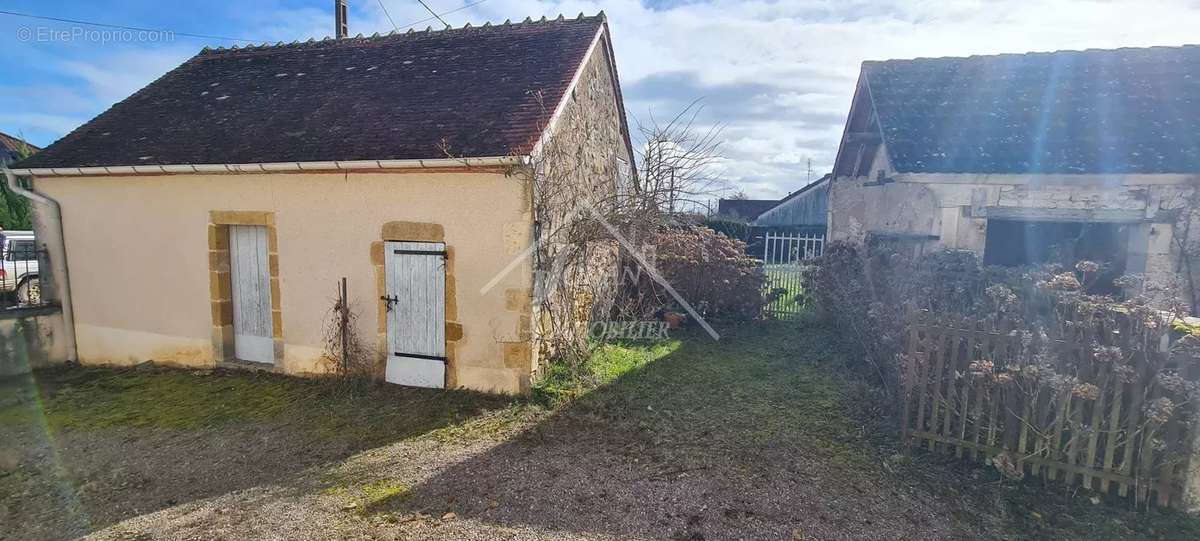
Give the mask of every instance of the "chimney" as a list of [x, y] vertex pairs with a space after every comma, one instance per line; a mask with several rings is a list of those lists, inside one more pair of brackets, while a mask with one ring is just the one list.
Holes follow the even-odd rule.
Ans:
[[348, 37], [347, 8], [347, 4], [346, 0], [335, 0], [335, 37], [338, 39], [342, 39]]

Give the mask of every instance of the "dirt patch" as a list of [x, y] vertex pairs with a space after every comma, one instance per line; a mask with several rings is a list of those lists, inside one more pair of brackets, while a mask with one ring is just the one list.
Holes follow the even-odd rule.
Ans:
[[[1197, 538], [1200, 522], [1177, 513], [1141, 512], [1052, 486], [1002, 483], [994, 471], [936, 456], [899, 454], [881, 408], [867, 388], [844, 379], [828, 328], [755, 325], [723, 330], [721, 343], [699, 336], [655, 347], [615, 346], [602, 350], [582, 372], [554, 375], [533, 401], [508, 401], [452, 392], [416, 392], [339, 402], [299, 387], [300, 400], [267, 417], [233, 403], [217, 418], [194, 424], [186, 409], [169, 407], [156, 420], [126, 413], [102, 429], [84, 429], [115, 418], [110, 414], [79, 423], [85, 404], [119, 404], [113, 385], [80, 387], [69, 401], [52, 385], [42, 384], [47, 424], [72, 427], [41, 431], [31, 422], [17, 438], [18, 465], [0, 477], [5, 524], [19, 524], [18, 537], [62, 538], [92, 530], [99, 539], [716, 539], [739, 538], [804, 539], [998, 539]], [[0, 426], [13, 415], [0, 406]], [[36, 439], [48, 432], [54, 444]], [[276, 389], [280, 401], [293, 394]]]
[[510, 404], [509, 400], [472, 393], [442, 393], [396, 388], [371, 390], [366, 396], [348, 396], [315, 382], [271, 375], [220, 371], [61, 369], [4, 381], [0, 411], [0, 502], [7, 533], [23, 539], [58, 539], [74, 537], [132, 517], [195, 501], [260, 486], [303, 484], [306, 469], [340, 461], [378, 445], [409, 438]]

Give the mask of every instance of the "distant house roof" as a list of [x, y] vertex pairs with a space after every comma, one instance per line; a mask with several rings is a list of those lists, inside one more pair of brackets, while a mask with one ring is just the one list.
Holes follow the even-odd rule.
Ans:
[[749, 221], [754, 219], [780, 202], [777, 200], [726, 199], [725, 199], [718, 200], [718, 215], [722, 216], [739, 217]]
[[862, 73], [892, 165], [898, 172], [962, 173], [1200, 173], [1200, 45], [1176, 47], [1131, 48], [955, 58], [930, 58], [863, 63]]
[[828, 217], [828, 205], [829, 183], [833, 174], [826, 174], [817, 180], [790, 194], [773, 207], [763, 213], [753, 222], [753, 226], [770, 227], [823, 227], [827, 225]]
[[603, 13], [597, 16], [359, 38], [204, 51], [18, 166], [28, 168], [425, 159], [457, 157], [498, 157], [526, 154], [533, 148], [606, 23]]
[[0, 164], [15, 160], [26, 153], [39, 152], [40, 148], [30, 144], [21, 139], [0, 132]]

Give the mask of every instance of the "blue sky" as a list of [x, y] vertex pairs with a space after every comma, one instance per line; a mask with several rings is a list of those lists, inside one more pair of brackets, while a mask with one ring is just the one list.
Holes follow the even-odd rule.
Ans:
[[[454, 26], [525, 18], [606, 11], [609, 17], [628, 113], [637, 120], [671, 115], [696, 98], [704, 99], [703, 123], [724, 125], [723, 172], [733, 187], [755, 197], [779, 197], [804, 185], [810, 158], [817, 177], [831, 166], [861, 60], [1194, 43], [1200, 22], [1200, 0], [1126, 1], [1058, 0], [993, 2], [981, 0], [801, 1], [598, 1], [486, 0], [480, 4], [444, 16]], [[73, 25], [0, 15], [0, 60], [6, 68], [0, 78], [0, 131], [26, 137], [35, 144], [47, 145], [209, 45], [231, 45], [227, 40], [183, 38], [106, 43], [71, 36]], [[84, 1], [0, 1], [0, 10], [273, 42], [324, 36], [332, 32], [332, 0]], [[377, 0], [349, 0], [351, 33], [385, 32], [392, 29]], [[420, 21], [423, 28], [429, 15], [415, 0], [382, 0], [393, 21], [401, 26]], [[438, 13], [456, 9], [478, 0], [426, 0]]]

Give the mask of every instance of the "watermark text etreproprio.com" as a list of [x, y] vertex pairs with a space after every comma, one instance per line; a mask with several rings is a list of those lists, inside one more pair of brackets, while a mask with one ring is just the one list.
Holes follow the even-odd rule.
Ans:
[[21, 42], [54, 43], [85, 42], [92, 43], [140, 43], [173, 42], [175, 38], [174, 31], [165, 30], [92, 29], [81, 26], [59, 27], [37, 26], [19, 26], [16, 31], [16, 38]]

